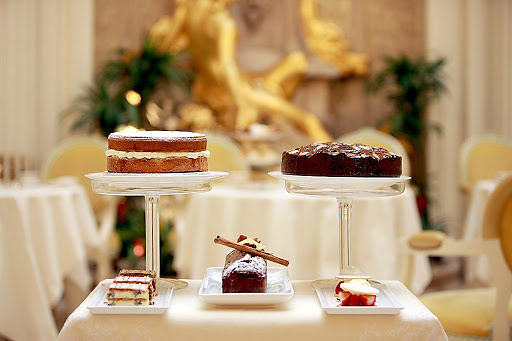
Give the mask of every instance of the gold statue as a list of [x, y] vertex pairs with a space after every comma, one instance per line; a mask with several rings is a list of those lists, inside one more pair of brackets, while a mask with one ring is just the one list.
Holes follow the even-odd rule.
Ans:
[[262, 116], [267, 115], [274, 120], [287, 119], [317, 142], [333, 140], [315, 115], [299, 108], [287, 100], [303, 74], [307, 68], [307, 61], [302, 53], [296, 52], [290, 54], [276, 66], [263, 75], [252, 76], [243, 72], [236, 63], [235, 57], [237, 34], [236, 24], [228, 9], [233, 0], [176, 0], [176, 9], [172, 17], [165, 17], [155, 24], [150, 33], [152, 43], [159, 48], [169, 51], [176, 52], [187, 48], [192, 58], [196, 75], [192, 91], [195, 103], [204, 105], [211, 109], [221, 125], [229, 129], [238, 129], [245, 130], [253, 124], [259, 122]]
[[354, 75], [365, 75], [368, 71], [368, 58], [366, 55], [349, 52], [350, 48], [344, 37], [342, 32], [334, 23], [326, 21], [320, 18], [317, 13], [316, 0], [301, 0], [301, 12], [303, 20], [303, 25], [306, 37], [306, 41], [314, 54], [320, 59], [334, 65], [339, 69], [343, 76]]

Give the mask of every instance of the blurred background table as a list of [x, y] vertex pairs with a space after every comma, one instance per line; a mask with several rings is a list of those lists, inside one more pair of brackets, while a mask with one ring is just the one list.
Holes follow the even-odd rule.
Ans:
[[386, 281], [386, 284], [405, 308], [397, 315], [328, 315], [321, 308], [315, 291], [308, 281], [293, 281], [295, 296], [288, 302], [274, 308], [260, 309], [240, 308], [236, 309], [217, 307], [202, 303], [197, 295], [201, 282], [193, 279], [187, 288], [175, 291], [169, 308], [163, 315], [92, 315], [86, 307], [88, 298], [70, 315], [59, 336], [59, 340], [114, 339], [132, 339], [153, 340], [168, 339], [172, 334], [172, 339], [181, 340], [230, 340], [239, 338], [242, 333], [244, 340], [278, 340], [293, 337], [294, 340], [333, 340], [337, 339], [360, 340], [447, 340], [446, 335], [438, 319], [402, 284], [396, 281]]
[[[12, 339], [55, 339], [57, 335], [57, 328], [51, 312], [64, 293], [65, 279], [70, 281], [77, 288], [78, 297], [74, 298], [79, 302], [89, 292], [91, 281], [86, 254], [86, 247], [95, 245], [97, 241], [96, 225], [90, 204], [82, 187], [76, 184], [60, 185], [50, 185], [34, 184], [28, 185], [13, 184], [0, 187], [0, 290], [3, 309], [0, 310], [0, 333]], [[25, 321], [20, 329], [19, 321]]]
[[[238, 184], [218, 184], [212, 191], [203, 195], [190, 197], [185, 211], [178, 215], [176, 225], [179, 240], [176, 251], [175, 266], [181, 277], [197, 279], [202, 278], [207, 267], [223, 265], [228, 249], [213, 244], [214, 236], [220, 235], [233, 240], [240, 234], [261, 238], [269, 251], [290, 260], [289, 272], [292, 279], [329, 278], [338, 273], [338, 210], [335, 198], [316, 197], [292, 195], [285, 191], [283, 183]], [[395, 197], [358, 199], [354, 202], [352, 224], [353, 264], [378, 279], [401, 279], [403, 257], [399, 251], [398, 244], [403, 238], [421, 231], [421, 224], [413, 191], [408, 187], [403, 194]], [[414, 259], [414, 275], [410, 289], [414, 292], [421, 292], [431, 280], [431, 271], [427, 257], [420, 256]]]

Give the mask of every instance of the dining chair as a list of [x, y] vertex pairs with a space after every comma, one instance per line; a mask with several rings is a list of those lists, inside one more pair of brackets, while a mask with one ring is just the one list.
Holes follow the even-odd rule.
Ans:
[[460, 184], [463, 189], [469, 192], [478, 181], [492, 179], [496, 177], [499, 173], [512, 171], [512, 142], [493, 134], [487, 134], [469, 137], [462, 145], [460, 152], [459, 160]]
[[210, 132], [206, 132], [208, 144], [207, 148], [210, 152], [210, 156], [208, 160], [208, 169], [214, 171], [224, 171], [232, 173], [247, 173], [249, 170], [249, 166], [239, 146], [232, 140], [229, 137], [215, 133]]
[[86, 178], [84, 174], [105, 171], [106, 167], [106, 158], [107, 140], [102, 137], [74, 137], [64, 141], [54, 148], [44, 162], [42, 169], [42, 177], [44, 181], [60, 179], [67, 177], [73, 177], [85, 190], [96, 218], [98, 226], [98, 246], [87, 246], [88, 259], [92, 261], [97, 265], [96, 279], [110, 278], [113, 272], [112, 265], [112, 259], [118, 251], [112, 249], [111, 242], [117, 219], [117, 212], [118, 198], [114, 196], [99, 195], [92, 191], [90, 180]]
[[338, 138], [336, 142], [355, 143], [361, 143], [383, 148], [402, 157], [402, 175], [410, 175], [410, 163], [408, 155], [405, 149], [398, 139], [390, 135], [380, 131], [372, 127], [364, 127], [344, 135]]
[[465, 289], [435, 292], [422, 295], [420, 299], [438, 318], [452, 340], [473, 338], [477, 340], [509, 340], [510, 330], [509, 322], [512, 318], [512, 306], [509, 301], [512, 289], [512, 175], [503, 178], [491, 195], [485, 208], [482, 239], [466, 240], [459, 240], [447, 237], [443, 232], [427, 231], [413, 236], [402, 244], [403, 251], [408, 254], [408, 275], [404, 280], [406, 285], [410, 283], [410, 279], [414, 270], [411, 266], [413, 255], [420, 255], [448, 257], [470, 257], [484, 255], [489, 259], [491, 273], [493, 277], [491, 287], [474, 289]]

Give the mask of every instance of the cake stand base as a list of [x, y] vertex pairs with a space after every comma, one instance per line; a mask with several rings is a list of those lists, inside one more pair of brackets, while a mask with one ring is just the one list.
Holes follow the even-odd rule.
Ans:
[[209, 191], [212, 187], [213, 181], [224, 177], [229, 173], [223, 172], [206, 171], [206, 172], [174, 173], [111, 173], [107, 172], [87, 174], [86, 177], [92, 180], [92, 185], [93, 191], [99, 194], [129, 196], [145, 196], [145, 202], [146, 252], [146, 270], [150, 270], [155, 271], [159, 282], [169, 283], [175, 285], [175, 287], [185, 287], [188, 282], [171, 279], [160, 279], [160, 225], [159, 221], [160, 195], [171, 195], [201, 193]]
[[339, 272], [339, 274], [335, 276], [335, 278], [340, 279], [369, 279], [373, 277], [365, 274], [360, 270], [354, 266], [347, 266], [349, 267], [341, 268]]
[[335, 197], [338, 203], [339, 215], [339, 273], [335, 278], [342, 279], [366, 279], [371, 278], [352, 265], [351, 254], [351, 228], [352, 204], [354, 198], [371, 197], [381, 197], [398, 195], [404, 192], [406, 182], [411, 178], [407, 176], [395, 177], [339, 177], [317, 176], [287, 175], [280, 172], [271, 172], [269, 175], [285, 181], [285, 186], [287, 191], [294, 194], [324, 196]]

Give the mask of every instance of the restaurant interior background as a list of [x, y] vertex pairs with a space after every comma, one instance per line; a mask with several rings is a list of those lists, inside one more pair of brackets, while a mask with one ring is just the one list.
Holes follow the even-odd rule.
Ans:
[[[67, 317], [98, 282], [124, 268], [144, 268], [144, 202], [142, 198], [107, 198], [93, 193], [85, 173], [105, 171], [106, 136], [111, 132], [134, 130], [187, 130], [207, 133], [211, 170], [226, 170], [232, 174], [206, 195], [162, 197], [161, 234], [162, 276], [201, 279], [206, 267], [222, 264], [225, 250], [214, 248], [211, 241], [218, 233], [234, 239], [241, 233], [258, 237], [291, 260], [290, 276], [297, 279], [322, 278], [337, 268], [337, 239], [326, 241], [326, 234], [336, 234], [337, 213], [333, 199], [317, 198], [297, 199], [266, 173], [280, 168], [281, 152], [316, 141], [365, 142], [387, 148], [405, 157], [404, 172], [413, 177], [405, 193], [396, 198], [376, 198], [354, 204], [354, 261], [378, 278], [402, 280], [439, 319], [451, 338], [456, 334], [489, 337], [494, 312], [495, 282], [510, 283], [510, 267], [496, 274], [482, 257], [450, 253], [456, 257], [441, 256], [434, 251], [446, 239], [480, 242], [489, 199], [512, 172], [512, 2], [507, 0], [236, 0], [82, 0], [0, 1], [0, 166], [0, 250], [1, 287], [6, 289], [19, 280], [43, 281], [37, 310], [46, 306], [51, 320], [33, 323], [50, 325], [50, 333], [57, 333]], [[478, 297], [474, 316], [483, 326], [452, 320], [463, 318], [447, 297], [435, 295], [447, 291], [456, 297]], [[0, 311], [0, 336], [24, 339], [6, 317], [17, 309], [4, 304]], [[16, 206], [25, 194], [35, 202]], [[9, 302], [6, 290], [2, 290], [2, 302]], [[407, 245], [418, 253], [406, 254]], [[54, 231], [49, 236], [39, 229]]]

